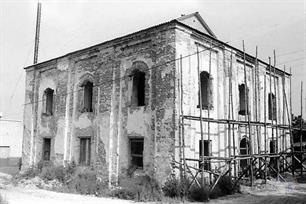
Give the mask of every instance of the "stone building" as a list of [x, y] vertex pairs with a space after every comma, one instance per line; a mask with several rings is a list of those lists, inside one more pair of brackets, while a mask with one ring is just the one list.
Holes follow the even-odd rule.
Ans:
[[[219, 40], [197, 12], [137, 32], [70, 53], [60, 57], [26, 67], [26, 92], [24, 114], [23, 160], [24, 167], [35, 164], [41, 160], [51, 160], [57, 164], [74, 161], [79, 165], [89, 165], [94, 167], [102, 178], [114, 183], [130, 169], [153, 176], [162, 183], [170, 174], [175, 173], [175, 161], [180, 161], [181, 153], [180, 143], [182, 136], [180, 118], [182, 110], [185, 116], [199, 116], [201, 102], [203, 118], [228, 119], [229, 110], [229, 88], [231, 86], [233, 114], [233, 119], [245, 121], [246, 115], [246, 101], [248, 101], [251, 120], [264, 121], [264, 107], [267, 107], [266, 115], [267, 121], [272, 121], [277, 115], [279, 123], [286, 123], [288, 117], [283, 115], [283, 93], [290, 91], [283, 85], [289, 81], [289, 74], [277, 69], [274, 79], [267, 76], [269, 65], [258, 59], [258, 74], [254, 78], [255, 57], [246, 53], [246, 76], [244, 72], [243, 52]], [[205, 142], [204, 155], [227, 156], [234, 145], [228, 143], [227, 126], [204, 123], [202, 129]], [[185, 153], [188, 158], [199, 158], [201, 134], [199, 120], [184, 120]], [[269, 146], [264, 142], [262, 129], [259, 140], [249, 144], [244, 126], [235, 128], [235, 151], [242, 154], [248, 153], [248, 144], [254, 146]], [[268, 89], [264, 92], [264, 78], [267, 84], [276, 85], [276, 89]], [[272, 111], [271, 103], [277, 108], [277, 114], [268, 114]], [[222, 167], [220, 163], [209, 165], [210, 169]], [[199, 96], [199, 83], [201, 87], [201, 101]], [[257, 94], [258, 101], [254, 99], [255, 89]], [[283, 143], [279, 145], [283, 148], [289, 143]], [[271, 140], [271, 129], [267, 129]], [[273, 95], [268, 101], [268, 93]], [[253, 128], [251, 134], [256, 134]], [[193, 163], [196, 168], [199, 163]], [[259, 150], [253, 149], [254, 154]], [[248, 95], [249, 101], [244, 97]]]

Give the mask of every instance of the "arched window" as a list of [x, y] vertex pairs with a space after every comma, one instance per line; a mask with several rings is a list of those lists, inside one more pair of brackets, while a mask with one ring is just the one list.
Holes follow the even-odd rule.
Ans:
[[[247, 139], [246, 138], [242, 138], [244, 139], [241, 139], [240, 144], [240, 155], [249, 155], [250, 153], [249, 147], [249, 143]], [[245, 159], [241, 160], [240, 161], [240, 168], [244, 169], [245, 168], [247, 167], [248, 161]]]
[[276, 98], [274, 94], [273, 93], [269, 93], [268, 96], [268, 115], [269, 113], [268, 118], [270, 120], [276, 120], [276, 113], [277, 109], [276, 104]]
[[43, 100], [44, 106], [43, 108], [44, 114], [48, 115], [52, 115], [53, 113], [53, 96], [54, 90], [53, 90], [49, 88], [48, 88], [44, 91]]
[[[200, 107], [200, 102], [202, 102], [202, 109], [205, 109], [212, 108], [212, 79], [209, 73], [205, 71], [202, 71], [200, 74], [200, 84], [199, 99], [199, 103], [198, 107]], [[200, 90], [201, 92], [201, 98], [200, 95]]]
[[135, 70], [134, 70], [132, 74], [133, 78], [132, 99], [131, 97], [131, 99], [132, 105], [137, 106], [144, 106], [145, 104], [145, 73], [137, 69]]
[[86, 112], [92, 112], [93, 110], [92, 106], [93, 90], [93, 83], [89, 81], [87, 81], [83, 84], [84, 94], [84, 106], [83, 111]]
[[238, 111], [239, 115], [246, 115], [246, 96], [248, 97], [247, 93], [248, 94], [247, 92], [246, 94], [246, 89], [245, 84], [240, 84], [238, 88], [239, 88], [239, 113]]

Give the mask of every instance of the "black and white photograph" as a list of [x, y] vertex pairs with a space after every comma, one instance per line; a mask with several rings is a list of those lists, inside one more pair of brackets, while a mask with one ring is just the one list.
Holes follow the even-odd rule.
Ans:
[[0, 0], [0, 204], [146, 204], [208, 203], [217, 204], [306, 204], [306, 0]]

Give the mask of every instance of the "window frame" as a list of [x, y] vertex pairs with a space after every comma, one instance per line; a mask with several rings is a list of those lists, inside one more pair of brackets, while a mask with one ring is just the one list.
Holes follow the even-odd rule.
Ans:
[[82, 112], [93, 112], [93, 88], [94, 86], [92, 81], [88, 80], [87, 80], [82, 84], [83, 92], [83, 105]]
[[[91, 137], [80, 137], [79, 148], [79, 165], [88, 166], [90, 166], [91, 162]], [[83, 147], [82, 145], [83, 141], [84, 143], [85, 142]]]
[[[129, 138], [129, 144], [130, 158], [130, 162], [131, 166], [135, 166], [138, 169], [143, 169], [144, 165], [143, 159], [144, 159], [144, 152], [143, 154], [144, 148], [144, 138], [136, 138], [132, 137], [134, 138]], [[142, 143], [142, 154], [133, 153], [132, 148], [132, 143], [135, 142]], [[140, 158], [142, 158], [142, 160], [141, 165], [138, 165], [133, 162], [133, 157]]]
[[[42, 160], [45, 161], [50, 161], [51, 157], [51, 142], [52, 142], [51, 138], [43, 138], [42, 154]], [[49, 142], [48, 146], [49, 146], [48, 150], [46, 150], [46, 146], [47, 142], [45, 141], [49, 141], [48, 144]], [[47, 157], [48, 157], [46, 160], [46, 152], [48, 152]]]

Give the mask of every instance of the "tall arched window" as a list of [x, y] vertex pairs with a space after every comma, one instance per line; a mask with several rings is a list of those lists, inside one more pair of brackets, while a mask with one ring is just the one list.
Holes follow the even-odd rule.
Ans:
[[200, 107], [200, 102], [202, 102], [202, 109], [205, 109], [212, 108], [212, 79], [209, 73], [205, 71], [202, 71], [200, 74], [200, 82], [201, 98], [200, 95], [200, 90], [199, 93], [199, 103], [198, 107]]
[[246, 115], [246, 89], [245, 84], [240, 84], [238, 88], [239, 88], [239, 113], [238, 111], [239, 115]]
[[93, 110], [92, 106], [93, 90], [93, 83], [89, 81], [87, 81], [83, 84], [84, 94], [84, 109], [83, 107], [84, 112], [92, 112]]
[[268, 118], [270, 120], [276, 120], [276, 116], [277, 112], [276, 114], [277, 109], [276, 104], [277, 106], [276, 102], [276, 98], [274, 94], [273, 93], [269, 93], [268, 96], [268, 115], [269, 113]]
[[132, 97], [131, 99], [132, 105], [137, 106], [144, 106], [145, 104], [145, 73], [137, 69], [135, 70], [134, 70], [132, 74], [133, 78], [133, 82]]
[[44, 114], [48, 115], [52, 115], [53, 113], [53, 96], [54, 90], [53, 90], [49, 88], [48, 88], [44, 91], [43, 100], [44, 106], [43, 108]]

